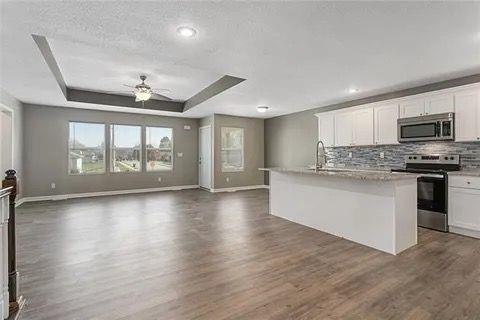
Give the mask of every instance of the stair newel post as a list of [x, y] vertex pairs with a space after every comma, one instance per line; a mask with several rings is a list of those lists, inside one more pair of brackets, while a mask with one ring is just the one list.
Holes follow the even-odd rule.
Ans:
[[6, 188], [9, 187], [13, 187], [9, 196], [9, 209], [8, 232], [8, 278], [9, 304], [10, 314], [15, 312], [20, 308], [19, 303], [20, 299], [18, 290], [19, 274], [17, 270], [16, 255], [16, 218], [15, 211], [16, 199], [18, 190], [16, 172], [16, 171], [12, 169], [5, 172], [6, 176], [2, 183], [2, 187]]

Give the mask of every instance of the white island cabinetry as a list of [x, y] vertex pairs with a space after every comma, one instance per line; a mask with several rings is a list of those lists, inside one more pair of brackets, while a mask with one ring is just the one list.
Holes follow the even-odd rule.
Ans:
[[326, 170], [318, 173], [304, 169], [273, 168], [265, 170], [270, 170], [270, 214], [371, 247], [392, 254], [397, 254], [417, 243], [417, 175], [406, 175], [387, 172], [337, 171]]

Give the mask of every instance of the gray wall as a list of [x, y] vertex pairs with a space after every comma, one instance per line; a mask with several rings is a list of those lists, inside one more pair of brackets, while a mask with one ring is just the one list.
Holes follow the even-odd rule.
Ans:
[[[17, 171], [17, 175], [19, 187], [19, 192], [17, 200], [23, 197], [24, 192], [23, 191], [24, 183], [23, 179], [24, 175], [23, 170], [22, 156], [23, 148], [23, 106], [21, 102], [9, 94], [0, 87], [0, 103], [9, 108], [13, 110], [13, 134], [14, 138], [13, 145], [13, 169]], [[3, 179], [5, 173], [1, 172], [1, 178]]]
[[318, 138], [318, 129], [317, 118], [313, 115], [319, 111], [315, 109], [265, 120], [265, 163], [267, 167], [282, 166], [306, 166], [314, 163], [315, 145]]
[[[214, 127], [214, 189], [233, 187], [260, 185], [264, 185], [264, 173], [258, 170], [258, 168], [264, 167], [264, 120], [262, 119], [221, 115], [215, 114], [213, 119]], [[244, 128], [244, 171], [240, 172], [222, 172], [221, 167], [221, 127], [233, 127]], [[229, 182], [225, 181], [228, 176]]]
[[[24, 185], [25, 196], [40, 196], [116, 190], [137, 189], [198, 184], [198, 119], [193, 119], [124, 113], [32, 105], [24, 105], [24, 174], [25, 178]], [[146, 125], [172, 127], [174, 143], [174, 168], [172, 172], [110, 173], [107, 166], [107, 173], [99, 175], [68, 175], [67, 147], [68, 143], [68, 121], [101, 122], [107, 124], [115, 123], [120, 124]], [[192, 130], [184, 130], [184, 125], [190, 125]], [[50, 189], [53, 181], [56, 185], [56, 189]], [[106, 144], [108, 156], [109, 142], [107, 138]], [[177, 157], [178, 152], [183, 152], [183, 157]], [[162, 177], [162, 181], [158, 182], [158, 177]]]

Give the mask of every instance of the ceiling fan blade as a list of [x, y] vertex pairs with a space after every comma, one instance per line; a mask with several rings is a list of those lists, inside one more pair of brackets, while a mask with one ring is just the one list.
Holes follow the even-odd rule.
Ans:
[[159, 94], [155, 92], [152, 94], [152, 98], [158, 100], [163, 100], [172, 101], [173, 99], [164, 95]]
[[127, 94], [125, 93], [133, 94], [133, 91], [129, 90], [124, 90], [126, 91], [106, 91], [103, 93], [112, 94]]
[[133, 88], [134, 90], [135, 86], [133, 86], [125, 84], [121, 84], [126, 87]]
[[158, 92], [162, 92], [171, 93], [171, 90], [170, 89], [162, 88], [152, 88], [153, 91]]

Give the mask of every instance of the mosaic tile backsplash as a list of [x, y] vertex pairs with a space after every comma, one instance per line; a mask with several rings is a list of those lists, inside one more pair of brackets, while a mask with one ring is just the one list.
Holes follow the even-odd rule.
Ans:
[[[464, 168], [480, 168], [480, 142], [467, 142], [463, 143], [457, 142], [427, 142], [421, 143], [418, 142], [414, 143], [403, 143], [398, 145], [370, 146], [336, 147], [326, 148], [327, 163], [335, 166], [370, 167], [381, 167], [385, 168], [400, 167], [404, 167], [404, 156], [408, 154], [460, 154], [461, 160], [461, 166]], [[384, 152], [384, 159], [380, 158], [380, 152]], [[351, 151], [352, 157], [348, 157]]]

